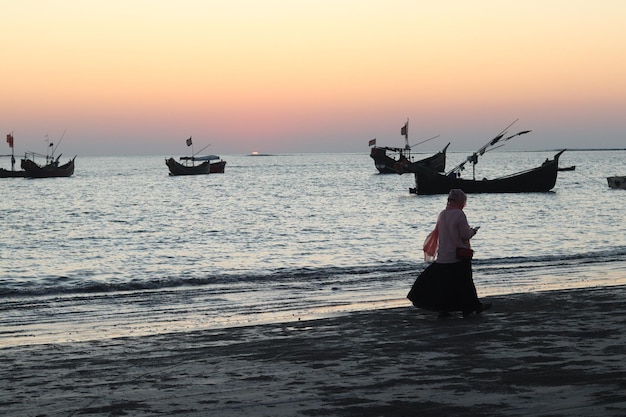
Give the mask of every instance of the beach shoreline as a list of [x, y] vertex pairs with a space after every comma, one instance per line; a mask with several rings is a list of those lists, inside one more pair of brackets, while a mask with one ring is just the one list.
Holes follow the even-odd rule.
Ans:
[[0, 349], [0, 408], [6, 416], [109, 416], [122, 415], [145, 416], [169, 415], [186, 416], [397, 416], [412, 415], [435, 416], [625, 416], [626, 359], [626, 285], [485, 297], [495, 307], [479, 316], [437, 319], [436, 314], [407, 306], [347, 313], [327, 318], [136, 337], [110, 338], [72, 343], [22, 345]]

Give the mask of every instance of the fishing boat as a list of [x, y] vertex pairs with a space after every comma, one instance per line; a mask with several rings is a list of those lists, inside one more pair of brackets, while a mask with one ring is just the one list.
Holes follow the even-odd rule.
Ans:
[[445, 175], [418, 167], [415, 173], [416, 187], [410, 188], [410, 192], [421, 195], [446, 194], [453, 188], [458, 188], [467, 193], [513, 193], [536, 192], [548, 192], [555, 186], [558, 170], [558, 157], [566, 150], [562, 150], [556, 154], [553, 159], [543, 163], [541, 166], [524, 171], [493, 179], [465, 179], [460, 177], [455, 173]]
[[6, 156], [11, 157], [11, 169], [0, 168], [0, 178], [8, 178], [25, 177], [27, 173], [23, 170], [15, 170], [15, 159], [13, 155], [0, 155], [1, 156]]
[[437, 172], [443, 172], [445, 169], [446, 157], [446, 153], [449, 143], [439, 152], [429, 157], [416, 161], [414, 159], [415, 157], [411, 155], [412, 148], [416, 146], [436, 138], [440, 136], [433, 137], [411, 146], [408, 141], [408, 128], [409, 120], [405, 124], [401, 129], [401, 134], [405, 136], [405, 144], [404, 148], [383, 146], [376, 146], [376, 139], [369, 140], [370, 152], [370, 156], [374, 161], [375, 166], [380, 174], [394, 174], [392, 173], [402, 174], [406, 172], [414, 172], [412, 166], [417, 165], [424, 166]]
[[[192, 156], [188, 157], [180, 157], [179, 159], [185, 163], [180, 163], [171, 157], [165, 160], [170, 172], [169, 175], [173, 176], [182, 175], [198, 175], [214, 173], [224, 173], [226, 162], [216, 155], [209, 155], [203, 156], [196, 157]], [[196, 165], [195, 162], [201, 162]]]
[[626, 189], [626, 176], [614, 176], [610, 177], [607, 177], [608, 186], [612, 189]]
[[15, 163], [16, 161], [14, 153], [14, 140], [12, 132], [11, 134], [7, 134], [6, 140], [12, 152], [10, 155], [0, 155], [0, 156], [5, 157], [11, 157], [11, 169], [9, 170], [4, 168], [0, 168], [0, 178], [25, 177], [26, 172], [23, 170], [15, 170]]
[[33, 158], [25, 158], [21, 160], [21, 166], [25, 173], [25, 177], [34, 178], [70, 177], [74, 172], [75, 162], [76, 155], [66, 163], [61, 165], [59, 163], [60, 156], [56, 158], [48, 158], [45, 165], [40, 165], [33, 161], [36, 154], [31, 152], [29, 154], [33, 155]]
[[25, 171], [23, 170], [9, 170], [2, 168], [0, 168], [0, 178], [8, 178], [21, 177], [25, 177], [26, 175]]
[[[431, 156], [417, 161], [411, 161], [414, 157], [410, 155], [410, 149], [387, 147], [373, 147], [370, 153], [370, 157], [374, 159], [376, 167], [381, 174], [389, 174], [394, 173], [402, 175], [403, 173], [414, 172], [417, 165], [423, 166], [436, 172], [441, 172], [445, 171], [446, 157], [446, 153], [450, 143], [448, 143], [442, 150]], [[394, 152], [393, 156], [388, 156], [387, 151]]]
[[[558, 152], [553, 159], [547, 159], [541, 166], [512, 174], [493, 179], [485, 179], [475, 180], [475, 166], [478, 161], [478, 157], [489, 151], [503, 146], [505, 142], [513, 138], [530, 132], [530, 130], [519, 132], [506, 138], [506, 128], [487, 144], [471, 155], [463, 162], [448, 172], [442, 174], [417, 166], [414, 172], [416, 187], [408, 189], [411, 193], [423, 195], [442, 194], [447, 194], [451, 189], [458, 188], [467, 193], [513, 193], [536, 192], [548, 192], [554, 187], [557, 179], [559, 157], [565, 150]], [[472, 179], [461, 178], [461, 172], [468, 161], [474, 167]]]
[[[224, 173], [226, 162], [216, 155], [196, 156], [197, 153], [201, 152], [209, 146], [210, 144], [206, 146], [196, 153], [193, 152], [193, 142], [191, 136], [186, 142], [187, 146], [192, 146], [192, 156], [184, 156], [179, 158], [182, 163], [178, 162], [172, 157], [166, 159], [165, 164], [169, 167], [169, 176], [190, 175], [198, 175], [218, 173]], [[199, 161], [199, 165], [195, 163]]]
[[445, 171], [446, 155], [447, 149], [451, 143], [448, 143], [441, 151], [427, 158], [412, 162], [407, 159], [402, 159], [395, 163], [394, 167], [397, 174], [401, 175], [405, 173], [414, 173], [418, 166], [424, 168], [437, 172], [441, 172]]
[[[55, 146], [51, 141], [48, 145], [49, 153], [43, 155], [33, 152], [27, 152], [21, 162], [21, 167], [25, 172], [24, 176], [30, 178], [42, 178], [65, 177], [69, 177], [73, 175], [75, 166], [75, 156], [67, 162], [63, 164], [60, 164], [61, 153], [56, 159], [54, 155], [65, 134], [65, 131]], [[41, 158], [45, 158], [45, 164], [39, 164], [34, 160], [38, 157]]]

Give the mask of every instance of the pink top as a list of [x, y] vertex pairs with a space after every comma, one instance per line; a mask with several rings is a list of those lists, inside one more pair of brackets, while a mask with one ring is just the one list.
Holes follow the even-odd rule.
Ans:
[[453, 207], [448, 207], [440, 213], [437, 222], [439, 241], [437, 258], [436, 263], [452, 263], [460, 261], [456, 256], [456, 247], [462, 247], [470, 248], [469, 241], [477, 232], [469, 226], [466, 216], [462, 209]]

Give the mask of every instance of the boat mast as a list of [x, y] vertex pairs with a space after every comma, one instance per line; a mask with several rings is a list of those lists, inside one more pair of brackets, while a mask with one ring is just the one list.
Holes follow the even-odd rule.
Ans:
[[[405, 124], [401, 129], [401, 135], [404, 135], [405, 139], [405, 145], [404, 149], [406, 152], [406, 157], [409, 161], [410, 159], [410, 154], [411, 148], [408, 141], [408, 130], [409, 120], [407, 116], [407, 120]], [[400, 155], [402, 155], [402, 151], [401, 150]]]
[[[190, 159], [193, 167], [194, 165], [195, 167], [195, 161], [193, 158], [194, 154], [194, 150], [193, 145], [192, 136], [191, 136], [186, 140], [186, 144], [189, 148], [191, 145], [192, 151], [192, 156]], [[188, 165], [188, 162], [185, 163]]]
[[405, 150], [410, 151], [411, 147], [409, 145], [408, 136], [408, 132], [409, 120], [407, 117], [407, 120], [405, 124], [402, 128], [401, 130], [401, 134], [405, 136]]
[[[60, 138], [57, 142], [56, 146], [53, 147], [51, 158], [54, 159], [54, 155], [56, 151], [56, 150], [62, 141], [66, 133], [66, 130], [68, 129], [64, 129], [63, 133]], [[57, 163], [60, 156], [60, 154], [58, 159], [57, 157]], [[52, 144], [51, 145], [52, 147]]]
[[12, 152], [11, 155], [11, 170], [13, 171], [15, 170], [15, 166], [14, 147], [14, 141], [13, 132], [9, 133], [11, 134], [7, 134], [7, 138], [6, 140], [10, 147]]
[[200, 150], [198, 152], [192, 153], [193, 158], [194, 157], [199, 153], [201, 152], [208, 147], [212, 145], [210, 144], [209, 144], [205, 146]]
[[[51, 164], [55, 162], [57, 162], [60, 157], [55, 161], [54, 155], [56, 151], [56, 150], [62, 141], [66, 132], [66, 129], [64, 129], [63, 133], [57, 143], [56, 146], [50, 140], [48, 135], [46, 133], [45, 137], [45, 141], [48, 142], [47, 150], [46, 155], [46, 164]], [[52, 150], [49, 149], [52, 148]]]
[[[520, 136], [531, 132], [531, 130], [521, 131], [507, 137], [503, 137], [508, 133], [508, 129], [519, 119], [517, 119], [509, 125], [491, 140], [471, 155], [464, 161], [445, 174], [447, 176], [453, 173], [458, 176], [467, 162], [471, 162], [473, 169], [473, 178], [475, 181], [475, 166], [478, 161], [478, 157], [484, 155], [484, 153], [488, 152], [503, 146], [505, 142], [517, 136]], [[495, 146], [500, 140], [501, 142], [499, 145]]]

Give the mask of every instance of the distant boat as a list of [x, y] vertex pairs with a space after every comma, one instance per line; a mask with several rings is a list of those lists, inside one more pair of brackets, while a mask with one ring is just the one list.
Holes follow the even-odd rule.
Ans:
[[[180, 163], [171, 157], [165, 160], [165, 164], [168, 166], [170, 172], [169, 176], [190, 175], [199, 175], [215, 173], [224, 173], [226, 162], [216, 155], [199, 156], [195, 156], [197, 153], [193, 153], [193, 147], [192, 150], [192, 156], [183, 156], [178, 159], [185, 162]], [[187, 146], [193, 146], [192, 136], [186, 142]], [[206, 149], [210, 144], [200, 150], [198, 153]], [[201, 163], [196, 165], [196, 161]]]
[[413, 165], [420, 165], [425, 166], [437, 172], [441, 172], [445, 171], [446, 153], [449, 144], [436, 154], [422, 160], [414, 161], [411, 155], [412, 147], [416, 146], [438, 137], [438, 135], [412, 146], [408, 143], [408, 120], [401, 129], [401, 135], [405, 136], [405, 148], [382, 146], [376, 146], [376, 139], [369, 140], [370, 152], [370, 156], [374, 161], [375, 166], [380, 174], [394, 174], [392, 173], [402, 174], [406, 172], [414, 172]]
[[626, 189], [626, 176], [614, 176], [610, 177], [607, 177], [608, 186], [612, 189]]
[[36, 178], [67, 177], [73, 176], [75, 164], [74, 163], [76, 156], [63, 165], [59, 165], [59, 160], [61, 155], [55, 159], [48, 157], [45, 165], [38, 165], [33, 159], [25, 158], [21, 160], [21, 166], [25, 173], [25, 177]]
[[[32, 152], [27, 152], [21, 162], [21, 167], [23, 170], [23, 175], [18, 174], [13, 176], [22, 176], [30, 178], [42, 178], [65, 177], [69, 177], [73, 175], [75, 167], [75, 161], [76, 155], [64, 164], [60, 164], [61, 155], [55, 158], [54, 153], [65, 135], [65, 131], [56, 146], [52, 145], [54, 144], [49, 142], [48, 149], [52, 149], [50, 154], [43, 155]], [[38, 164], [35, 160], [36, 157], [45, 158], [45, 164]], [[13, 142], [12, 134], [7, 136], [7, 143], [11, 138], [11, 146]]]
[[0, 178], [23, 177], [25, 177], [26, 173], [24, 170], [15, 170], [15, 163], [16, 161], [14, 153], [14, 138], [12, 133], [7, 134], [6, 141], [11, 149], [12, 153], [9, 155], [0, 155], [0, 156], [9, 157], [11, 158], [11, 170], [0, 168]]
[[574, 171], [576, 167], [577, 166], [569, 166], [567, 167], [560, 167], [559, 166], [558, 171], [562, 172], [563, 171]]
[[15, 170], [13, 169], [9, 170], [2, 168], [0, 168], [0, 178], [24, 177], [25, 177], [27, 173], [23, 170]]
[[[450, 143], [448, 143], [442, 150], [431, 156], [417, 161], [411, 161], [410, 150], [404, 150], [403, 148], [381, 147], [373, 147], [370, 153], [370, 157], [374, 159], [375, 166], [381, 174], [393, 174], [391, 173], [401, 174], [415, 171], [415, 165], [421, 165], [437, 172], [441, 172], [445, 171], [446, 157], [446, 153]], [[387, 151], [393, 152], [392, 156], [387, 155]]]
[[[166, 165], [168, 166], [171, 176], [186, 175], [198, 175], [214, 173], [224, 173], [226, 161], [221, 160], [219, 156], [215, 155], [207, 155], [209, 156], [192, 157], [180, 157], [179, 159], [185, 162], [181, 164], [173, 158], [166, 159]], [[199, 164], [195, 164], [196, 161], [203, 161]], [[218, 161], [216, 162], [210, 162], [212, 161]]]

